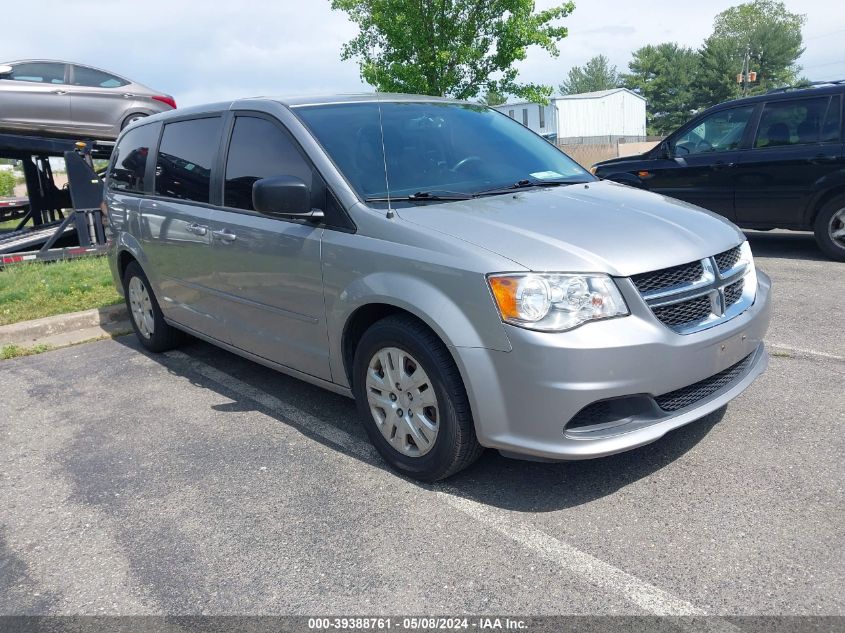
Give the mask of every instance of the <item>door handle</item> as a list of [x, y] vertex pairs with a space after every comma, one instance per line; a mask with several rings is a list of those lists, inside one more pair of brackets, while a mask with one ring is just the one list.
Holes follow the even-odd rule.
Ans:
[[734, 166], [734, 162], [717, 161], [713, 163], [713, 168], [716, 169], [721, 169], [730, 168]]
[[230, 232], [225, 229], [220, 229], [222, 230], [212, 231], [212, 235], [220, 240], [225, 243], [230, 243], [236, 240], [237, 236], [233, 233]]
[[186, 230], [191, 233], [199, 236], [203, 236], [207, 234], [208, 227], [206, 226], [200, 225], [196, 223], [193, 223], [186, 226]]
[[124, 93], [123, 96], [125, 98], [133, 98], [137, 95], [130, 93]]
[[63, 95], [67, 94], [67, 91], [65, 90], [55, 90], [54, 89], [53, 94], [59, 95]]

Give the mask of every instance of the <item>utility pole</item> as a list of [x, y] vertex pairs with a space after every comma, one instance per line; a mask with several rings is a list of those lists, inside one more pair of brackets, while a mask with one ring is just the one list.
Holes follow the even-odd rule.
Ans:
[[737, 75], [737, 83], [742, 84], [742, 95], [747, 97], [749, 83], [754, 83], [757, 79], [757, 73], [750, 70], [750, 44], [747, 44], [741, 73]]

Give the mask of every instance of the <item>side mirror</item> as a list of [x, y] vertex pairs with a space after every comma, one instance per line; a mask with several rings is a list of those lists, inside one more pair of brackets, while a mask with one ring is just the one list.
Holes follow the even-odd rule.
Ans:
[[670, 149], [669, 143], [666, 141], [662, 141], [658, 147], [657, 158], [672, 159], [672, 153]]
[[252, 191], [253, 208], [263, 214], [280, 217], [311, 219], [319, 219], [323, 217], [323, 212], [318, 209], [312, 209], [310, 191], [308, 187], [302, 179], [292, 176], [277, 176], [260, 179], [253, 184]]
[[0, 65], [0, 77], [2, 77], [11, 74], [14, 70], [12, 66], [8, 65]]

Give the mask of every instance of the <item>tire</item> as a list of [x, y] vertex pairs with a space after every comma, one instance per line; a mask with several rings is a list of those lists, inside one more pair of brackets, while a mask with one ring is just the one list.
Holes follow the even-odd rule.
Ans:
[[825, 204], [817, 215], [814, 225], [815, 238], [820, 248], [827, 256], [837, 261], [845, 261], [845, 234], [841, 233], [834, 237], [835, 233], [845, 231], [845, 195], [840, 195], [832, 199]]
[[[484, 452], [477, 440], [466, 391], [455, 363], [443, 342], [426, 326], [410, 316], [397, 315], [388, 317], [372, 325], [363, 335], [356, 349], [353, 364], [353, 390], [362, 422], [372, 443], [387, 462], [401, 473], [417, 480], [431, 482], [446, 478], [471, 465]], [[404, 389], [394, 389], [397, 383], [391, 378], [400, 380]], [[389, 370], [384, 372], [383, 361], [388, 363]], [[411, 407], [421, 407], [414, 412]]]
[[137, 338], [146, 349], [152, 352], [162, 352], [172, 349], [180, 344], [184, 339], [184, 334], [166, 323], [147, 277], [138, 263], [134, 261], [127, 265], [123, 278], [124, 295], [131, 322]]
[[140, 119], [145, 118], [149, 115], [142, 113], [136, 113], [128, 116], [124, 119], [121, 125], [121, 130], [122, 130], [135, 121]]

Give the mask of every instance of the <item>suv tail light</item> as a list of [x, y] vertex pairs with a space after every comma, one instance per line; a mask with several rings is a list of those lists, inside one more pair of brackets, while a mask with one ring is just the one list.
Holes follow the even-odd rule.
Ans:
[[177, 106], [174, 98], [170, 96], [164, 95], [157, 96], [151, 96], [152, 99], [166, 104], [176, 110]]

